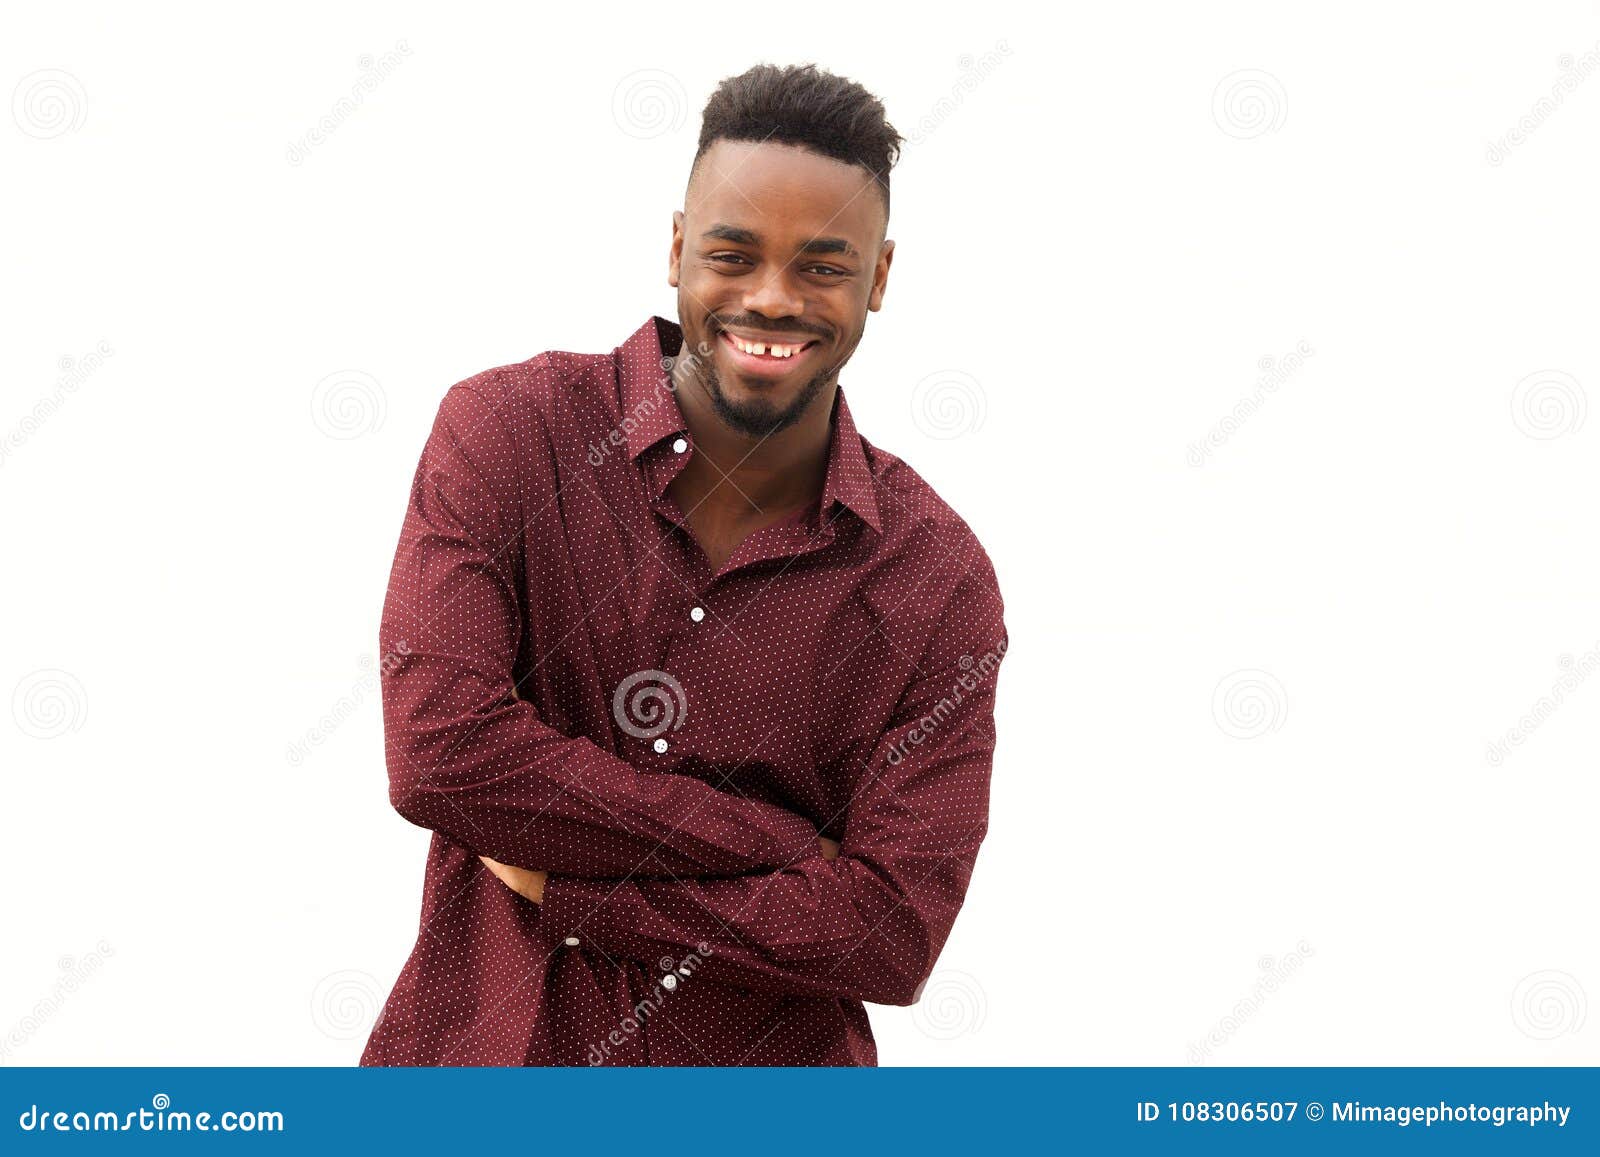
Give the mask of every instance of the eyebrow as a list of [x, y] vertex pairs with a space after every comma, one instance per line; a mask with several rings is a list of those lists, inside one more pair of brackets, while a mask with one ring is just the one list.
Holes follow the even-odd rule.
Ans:
[[[748, 229], [726, 224], [718, 223], [701, 234], [704, 239], [719, 239], [733, 243], [759, 247], [761, 243], [759, 235]], [[801, 248], [800, 252], [808, 254], [841, 254], [854, 257], [861, 255], [847, 239], [835, 237], [817, 237], [809, 240]]]

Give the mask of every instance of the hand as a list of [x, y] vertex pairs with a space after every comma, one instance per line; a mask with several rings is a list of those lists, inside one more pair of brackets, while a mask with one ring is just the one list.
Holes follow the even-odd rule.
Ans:
[[839, 856], [840, 847], [839, 843], [825, 837], [819, 836], [818, 838], [823, 858], [829, 860], [835, 859]]
[[514, 891], [536, 904], [542, 903], [543, 893], [548, 873], [543, 870], [535, 870], [503, 864], [486, 856], [479, 855], [480, 860], [503, 882]]

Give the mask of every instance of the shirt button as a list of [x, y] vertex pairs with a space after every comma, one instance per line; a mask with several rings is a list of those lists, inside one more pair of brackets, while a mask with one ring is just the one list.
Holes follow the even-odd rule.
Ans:
[[675, 439], [672, 445], [674, 452], [678, 453], [682, 453], [686, 451], [688, 447], [686, 439], [680, 437]]
[[654, 751], [658, 753], [663, 753], [667, 751], [669, 746], [668, 741], [663, 738], [658, 738], [654, 740], [653, 747]]
[[676, 988], [678, 981], [676, 976], [669, 973], [662, 978], [661, 983], [663, 987], [670, 991]]
[[581, 942], [579, 938], [570, 936], [564, 940], [565, 945], [571, 947], [575, 947], [579, 946]]
[[703, 620], [706, 612], [702, 607], [696, 606], [691, 609], [689, 613], [691, 620], [697, 623]]

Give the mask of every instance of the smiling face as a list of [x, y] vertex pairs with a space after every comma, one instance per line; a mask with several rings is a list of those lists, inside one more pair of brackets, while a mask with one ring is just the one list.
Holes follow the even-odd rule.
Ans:
[[701, 157], [691, 177], [683, 211], [675, 213], [668, 282], [679, 289], [678, 311], [686, 349], [711, 348], [712, 356], [699, 363], [697, 376], [722, 421], [747, 436], [765, 438], [794, 423], [833, 381], [862, 338], [867, 310], [879, 310], [895, 243], [884, 240], [887, 208], [870, 171], [793, 144], [716, 140]]

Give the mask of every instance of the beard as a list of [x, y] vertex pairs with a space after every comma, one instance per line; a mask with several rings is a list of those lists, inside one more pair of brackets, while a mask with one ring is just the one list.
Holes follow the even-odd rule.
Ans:
[[708, 361], [703, 364], [701, 377], [716, 413], [726, 425], [752, 438], [765, 439], [790, 426], [802, 416], [833, 375], [835, 367], [826, 367], [807, 381], [790, 403], [782, 409], [763, 397], [754, 397], [738, 403], [725, 393], [715, 365]]

